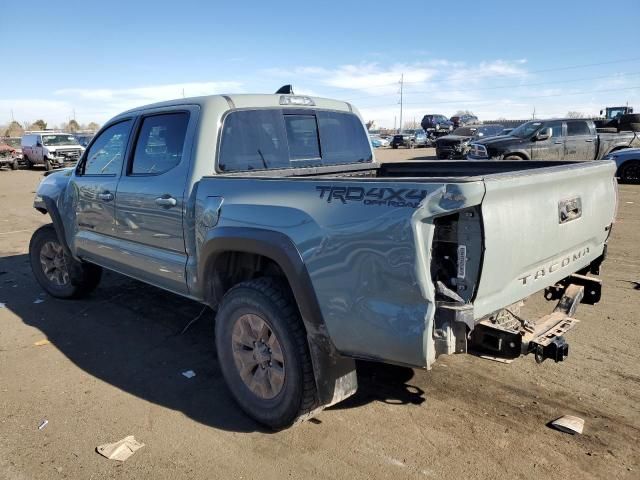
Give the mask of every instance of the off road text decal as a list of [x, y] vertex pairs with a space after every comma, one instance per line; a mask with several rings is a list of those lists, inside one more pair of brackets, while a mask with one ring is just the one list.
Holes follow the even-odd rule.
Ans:
[[422, 200], [426, 197], [428, 191], [413, 189], [396, 189], [387, 187], [379, 188], [368, 188], [353, 186], [316, 186], [320, 199], [324, 199], [328, 204], [337, 201], [343, 204], [350, 202], [361, 202], [365, 205], [371, 205], [397, 207], [406, 207], [417, 208]]

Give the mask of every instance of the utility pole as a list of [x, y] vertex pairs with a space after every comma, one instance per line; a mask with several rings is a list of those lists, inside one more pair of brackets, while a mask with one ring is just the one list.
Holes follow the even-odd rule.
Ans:
[[14, 122], [15, 120], [14, 116], [13, 109], [10, 110], [11, 117], [11, 121]]
[[402, 132], [403, 125], [402, 120], [403, 122], [403, 73], [401, 74], [400, 85], [400, 116], [399, 129], [398, 133]]
[[535, 106], [534, 106], [532, 114], [532, 120], [535, 120], [536, 116], [536, 110]]

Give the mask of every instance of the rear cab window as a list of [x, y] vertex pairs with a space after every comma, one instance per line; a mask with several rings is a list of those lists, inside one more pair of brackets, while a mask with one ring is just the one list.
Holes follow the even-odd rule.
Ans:
[[305, 109], [262, 109], [232, 111], [226, 117], [223, 124], [217, 166], [220, 172], [234, 172], [309, 167], [313, 167], [372, 162], [372, 155], [369, 140], [360, 120], [354, 113]]
[[590, 135], [591, 131], [587, 122], [585, 121], [567, 121], [567, 136]]

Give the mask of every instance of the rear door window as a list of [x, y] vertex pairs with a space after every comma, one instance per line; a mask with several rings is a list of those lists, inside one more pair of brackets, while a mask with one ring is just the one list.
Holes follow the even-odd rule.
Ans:
[[591, 133], [587, 122], [583, 121], [567, 121], [567, 135], [569, 136], [590, 135]]
[[143, 119], [136, 146], [130, 173], [134, 175], [155, 175], [164, 173], [172, 169], [181, 162], [189, 117], [189, 113], [183, 112], [149, 116]]
[[293, 112], [279, 109], [236, 111], [229, 113], [224, 121], [219, 152], [218, 165], [219, 170], [225, 172], [276, 169], [300, 167], [333, 165], [373, 161], [368, 137], [358, 117], [352, 113], [342, 112], [309, 110]]

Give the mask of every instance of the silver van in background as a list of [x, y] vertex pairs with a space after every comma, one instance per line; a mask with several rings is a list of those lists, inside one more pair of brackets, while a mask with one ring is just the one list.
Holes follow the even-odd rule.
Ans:
[[81, 156], [85, 149], [83, 148], [72, 134], [56, 132], [31, 132], [24, 135], [21, 142], [24, 161], [29, 169], [35, 165], [44, 165], [47, 170], [64, 166], [65, 162], [76, 162]]

